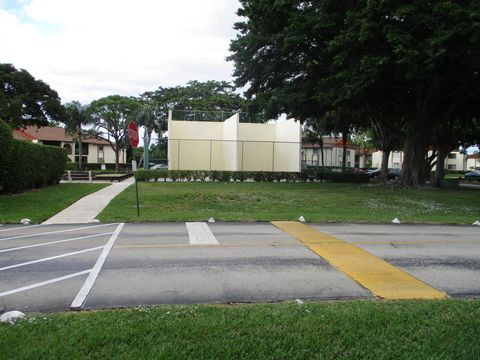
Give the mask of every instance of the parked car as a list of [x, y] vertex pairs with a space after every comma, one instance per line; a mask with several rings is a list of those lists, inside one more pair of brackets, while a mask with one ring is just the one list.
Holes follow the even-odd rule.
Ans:
[[400, 178], [402, 174], [402, 170], [400, 169], [395, 169], [391, 168], [393, 169], [388, 169], [387, 175], [387, 179], [390, 180], [396, 180]]
[[480, 181], [480, 170], [476, 170], [469, 172], [465, 173], [464, 178], [465, 176], [465, 180], [472, 181], [476, 180], [479, 181]]
[[[402, 174], [402, 170], [400, 169], [396, 169], [390, 168], [392, 169], [388, 169], [387, 175], [387, 179], [390, 180], [397, 180]], [[371, 169], [366, 171], [366, 174], [371, 178], [375, 178], [379, 177], [381, 173], [381, 169], [377, 168], [378, 169]]]
[[371, 178], [376, 178], [380, 175], [381, 171], [381, 169], [377, 169], [379, 168], [375, 169], [370, 169], [366, 171], [366, 174]]
[[153, 165], [150, 169], [153, 170], [167, 170], [168, 168], [169, 167], [165, 164], [157, 164]]

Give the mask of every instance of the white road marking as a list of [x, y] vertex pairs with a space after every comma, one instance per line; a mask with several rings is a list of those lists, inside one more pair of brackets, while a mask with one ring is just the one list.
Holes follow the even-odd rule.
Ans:
[[36, 247], [49, 245], [54, 244], [79, 240], [84, 239], [109, 235], [110, 235], [114, 232], [108, 232], [106, 233], [96, 234], [85, 236], [67, 239], [49, 242], [31, 245], [17, 247], [13, 248], [9, 248], [1, 250], [0, 249], [0, 253], [7, 252], [24, 249]]
[[29, 237], [46, 235], [58, 233], [67, 232], [92, 228], [103, 227], [108, 226], [117, 225], [117, 223], [109, 223], [111, 224], [106, 224], [90, 226], [61, 230], [54, 231], [41, 233], [32, 234], [16, 236], [8, 238], [4, 238], [0, 239], [0, 241], [4, 241], [16, 239]]
[[93, 286], [98, 275], [105, 261], [115, 242], [117, 238], [124, 226], [124, 223], [120, 223], [117, 227], [102, 251], [97, 261], [85, 282], [73, 301], [70, 307], [71, 309], [78, 310], [82, 307]]
[[26, 226], [18, 227], [13, 227], [6, 229], [4, 229], [0, 230], [0, 232], [11, 231], [11, 230], [26, 229], [34, 227], [42, 226], [44, 224], [39, 224], [35, 225]]
[[23, 263], [8, 266], [0, 268], [0, 271], [6, 270], [10, 269], [29, 265], [33, 264], [52, 260], [69, 256], [87, 252], [98, 250], [104, 248], [104, 246], [100, 246], [92, 248], [91, 248], [74, 252], [59, 255], [51, 257], [35, 260]]
[[60, 277], [45, 281], [36, 283], [15, 289], [7, 291], [0, 293], [0, 297], [6, 296], [9, 295], [28, 290], [32, 289], [57, 282], [75, 277], [87, 274], [92, 270], [90, 269], [91, 270], [87, 270]]
[[188, 231], [189, 239], [190, 244], [218, 244], [218, 242], [214, 235], [211, 231], [207, 223], [203, 222], [185, 222]]

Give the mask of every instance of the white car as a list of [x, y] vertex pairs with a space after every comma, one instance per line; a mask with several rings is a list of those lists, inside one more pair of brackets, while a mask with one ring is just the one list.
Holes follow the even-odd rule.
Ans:
[[168, 168], [168, 166], [164, 164], [158, 164], [154, 165], [149, 169], [154, 170], [167, 170]]

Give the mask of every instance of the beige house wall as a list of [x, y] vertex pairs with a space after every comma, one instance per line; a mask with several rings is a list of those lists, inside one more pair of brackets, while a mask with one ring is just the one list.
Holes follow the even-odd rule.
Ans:
[[[343, 148], [339, 147], [324, 147], [323, 152], [324, 156], [323, 161], [323, 166], [341, 167], [343, 159]], [[308, 165], [315, 166], [322, 166], [322, 158], [320, 148], [316, 147], [317, 148], [303, 148], [303, 158], [304, 162]], [[347, 149], [347, 167], [354, 167], [355, 161], [355, 150], [351, 149]]]
[[171, 118], [173, 113], [169, 112], [168, 131], [169, 135], [168, 146], [169, 170], [212, 170], [235, 171], [300, 171], [300, 124], [292, 120], [277, 124], [260, 124], [240, 123], [238, 113], [223, 122], [193, 121], [177, 121]]
[[480, 169], [480, 159], [476, 158], [469, 158], [471, 159], [467, 159], [467, 169], [465, 170], [471, 170]]
[[[115, 153], [110, 145], [103, 145], [103, 158], [103, 162], [99, 156], [99, 146], [102, 146], [102, 145], [88, 143], [88, 150], [87, 163], [115, 163]], [[71, 161], [74, 162], [74, 158], [76, 143], [68, 142], [62, 142], [62, 148], [66, 145], [70, 145], [72, 149], [72, 154], [67, 155]], [[119, 158], [120, 163], [126, 163], [126, 154], [125, 150], [121, 150]]]
[[[462, 154], [458, 151], [451, 151], [450, 156], [445, 159], [445, 169], [456, 170], [464, 171], [468, 169], [468, 166], [465, 155]], [[388, 168], [401, 168], [403, 163], [404, 155], [402, 151], [394, 151], [390, 153], [388, 164]], [[377, 151], [372, 154], [372, 167], [380, 168], [382, 159], [382, 151]], [[433, 153], [429, 150], [428, 154], [429, 156]], [[436, 169], [436, 165], [432, 169], [434, 172]]]

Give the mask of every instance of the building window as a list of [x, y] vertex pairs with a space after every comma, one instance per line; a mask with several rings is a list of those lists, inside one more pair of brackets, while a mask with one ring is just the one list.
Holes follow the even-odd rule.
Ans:
[[455, 153], [449, 153], [448, 155], [448, 159], [456, 159], [456, 155], [458, 154]]
[[[84, 156], [89, 154], [89, 144], [87, 143], [82, 142], [82, 155], [84, 155]], [[75, 155], [79, 155], [79, 148], [78, 143], [76, 143], [75, 150]]]
[[448, 164], [448, 170], [456, 170], [456, 165], [454, 164]]

